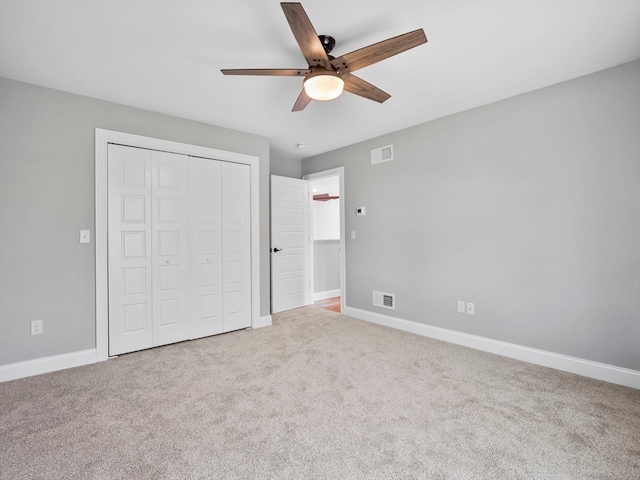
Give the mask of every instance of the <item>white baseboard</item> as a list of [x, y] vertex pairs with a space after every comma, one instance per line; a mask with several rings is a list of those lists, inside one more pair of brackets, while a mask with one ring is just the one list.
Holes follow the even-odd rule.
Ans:
[[268, 315], [260, 317], [256, 323], [252, 325], [252, 328], [258, 328], [267, 327], [272, 325], [272, 319], [271, 315]]
[[527, 347], [428, 325], [350, 307], [345, 307], [343, 314], [381, 325], [440, 340], [523, 361], [625, 386], [640, 389], [640, 371], [633, 370]]
[[[640, 372], [638, 371], [554, 353], [446, 329], [423, 324], [350, 307], [345, 307], [343, 314], [374, 323], [432, 338], [527, 362], [625, 386], [640, 389]], [[0, 382], [8, 381], [74, 367], [91, 364], [97, 361], [96, 348], [0, 366]], [[253, 328], [272, 326], [272, 317], [268, 315], [260, 318]]]
[[0, 382], [8, 381], [31, 376], [94, 363], [97, 361], [97, 354], [96, 349], [86, 350], [42, 358], [0, 366]]
[[[68, 368], [91, 364], [97, 362], [97, 349], [86, 350], [36, 359], [0, 366], [0, 383], [3, 382], [27, 377], [56, 371]], [[270, 315], [259, 317], [258, 322], [251, 327], [258, 328], [272, 326], [272, 319]]]
[[321, 292], [317, 292], [313, 294], [313, 297], [312, 301], [314, 302], [322, 300], [341, 296], [341, 291], [340, 289], [337, 289], [328, 291]]

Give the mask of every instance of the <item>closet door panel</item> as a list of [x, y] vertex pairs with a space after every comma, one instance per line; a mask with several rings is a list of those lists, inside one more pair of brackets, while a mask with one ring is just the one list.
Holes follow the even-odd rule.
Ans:
[[115, 145], [108, 145], [108, 223], [109, 317], [109, 355], [113, 356], [132, 351], [152, 347], [152, 280], [151, 257], [151, 195], [150, 168], [151, 151]]
[[223, 330], [226, 332], [251, 326], [251, 262], [250, 239], [250, 167], [246, 165], [224, 162], [222, 166], [222, 242], [223, 250], [222, 267], [223, 289]]
[[222, 162], [198, 158], [189, 158], [190, 184], [189, 188], [190, 216], [190, 302], [191, 324], [190, 338], [197, 338], [222, 333], [223, 329], [222, 308], [222, 245], [221, 166]]
[[153, 346], [157, 346], [189, 339], [189, 254], [188, 227], [189, 223], [188, 198], [189, 174], [187, 156], [157, 151], [152, 151], [151, 158], [152, 238], [153, 292]]

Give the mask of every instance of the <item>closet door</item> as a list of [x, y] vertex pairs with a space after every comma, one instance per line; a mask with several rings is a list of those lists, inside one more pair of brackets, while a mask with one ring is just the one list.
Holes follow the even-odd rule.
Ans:
[[153, 347], [189, 339], [189, 290], [188, 191], [188, 156], [163, 152], [153, 151], [151, 155], [152, 236], [153, 306]]
[[251, 262], [250, 239], [250, 167], [247, 165], [224, 162], [222, 166], [222, 226], [223, 234], [222, 238], [223, 254], [222, 262], [223, 294], [223, 330], [226, 332], [251, 326]]
[[190, 184], [189, 188], [190, 218], [190, 298], [191, 338], [198, 338], [223, 332], [222, 301], [222, 205], [221, 201], [222, 187], [222, 162], [198, 158], [190, 158], [189, 163]]
[[108, 156], [108, 196], [109, 356], [249, 327], [251, 321], [250, 166], [139, 148], [109, 145]]
[[151, 215], [151, 152], [147, 150], [113, 145], [108, 145], [108, 222], [109, 316], [109, 356], [153, 347], [152, 320]]

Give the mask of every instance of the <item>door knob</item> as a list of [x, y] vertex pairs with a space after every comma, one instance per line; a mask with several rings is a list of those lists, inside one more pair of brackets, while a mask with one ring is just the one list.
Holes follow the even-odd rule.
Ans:
[[283, 250], [284, 249], [274, 248], [273, 251], [277, 253], [278, 252]]
[[171, 262], [171, 260], [167, 259], [166, 262], [166, 264], [170, 264]]

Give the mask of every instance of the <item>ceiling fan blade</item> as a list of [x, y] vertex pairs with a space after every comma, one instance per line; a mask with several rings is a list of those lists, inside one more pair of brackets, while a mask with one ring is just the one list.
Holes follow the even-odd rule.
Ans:
[[281, 6], [296, 40], [309, 66], [323, 66], [329, 70], [333, 70], [331, 63], [313, 26], [300, 3], [282, 2]]
[[342, 77], [344, 81], [344, 90], [360, 96], [377, 102], [382, 103], [392, 96], [389, 94], [360, 78], [353, 75], [346, 75]]
[[225, 75], [248, 75], [271, 76], [304, 76], [309, 73], [309, 69], [221, 69], [221, 72]]
[[303, 88], [294, 105], [292, 109], [292, 112], [301, 111], [313, 100], [308, 96]]
[[338, 69], [341, 73], [350, 73], [410, 49], [427, 42], [427, 38], [422, 28], [371, 45], [349, 53], [337, 58], [331, 60], [332, 65]]

